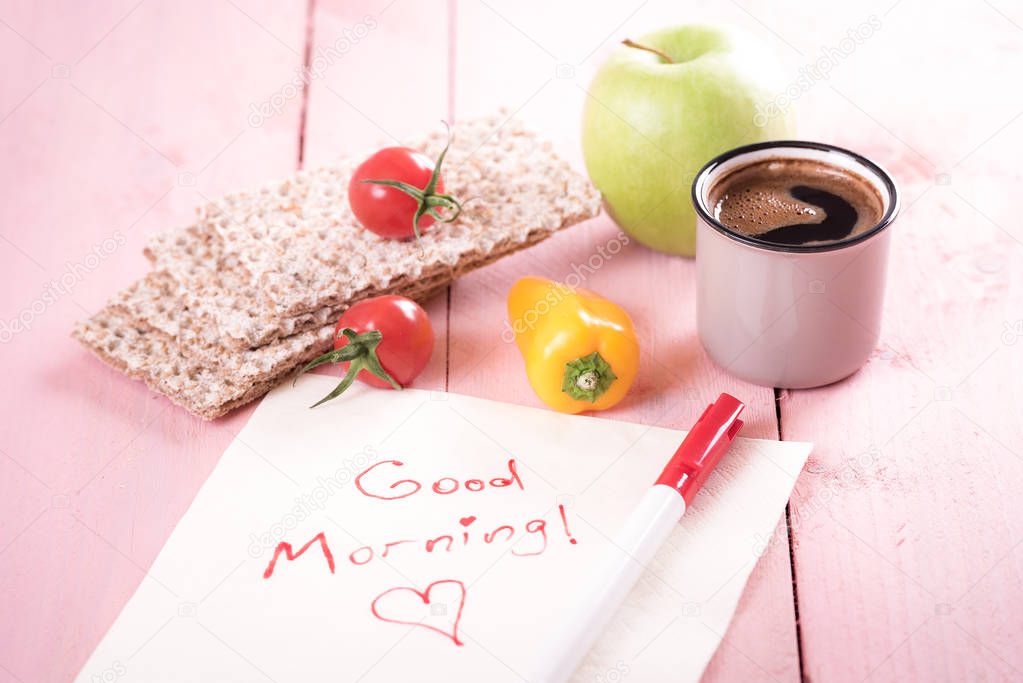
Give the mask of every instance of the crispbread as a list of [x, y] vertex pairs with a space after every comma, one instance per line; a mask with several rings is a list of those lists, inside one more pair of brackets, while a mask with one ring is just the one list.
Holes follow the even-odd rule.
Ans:
[[[161, 234], [152, 241], [145, 251], [157, 267], [157, 272], [163, 272], [175, 283], [180, 306], [192, 311], [194, 322], [202, 321], [206, 330], [222, 339], [216, 319], [211, 313], [217, 306], [230, 307], [236, 304], [238, 294], [246, 289], [253, 290], [240, 277], [231, 260], [224, 257], [220, 242], [201, 232], [196, 225], [185, 229]], [[254, 335], [261, 344], [321, 326], [336, 320], [350, 303], [322, 308], [312, 312], [283, 318], [270, 324], [263, 323]], [[165, 267], [170, 265], [179, 273], [188, 272], [187, 285], [180, 285]], [[227, 343], [224, 347], [239, 350], [253, 347]], [[159, 326], [155, 321], [147, 320], [145, 311], [137, 311], [141, 319]], [[153, 257], [152, 247], [160, 254], [159, 260]], [[170, 334], [177, 336], [178, 332], [165, 329]], [[217, 298], [223, 299], [222, 303], [216, 304]]]
[[216, 329], [208, 322], [197, 317], [181, 300], [178, 283], [166, 272], [156, 271], [119, 293], [111, 304], [134, 320], [172, 339], [182, 355], [209, 367], [216, 367], [231, 373], [233, 378], [253, 382], [278, 376], [282, 367], [294, 367], [293, 358], [304, 355], [311, 347], [321, 351], [330, 344], [333, 322], [254, 349], [228, 350], [221, 345]]
[[334, 324], [306, 331], [251, 350], [226, 350], [202, 326], [175, 295], [177, 285], [168, 274], [156, 271], [117, 295], [114, 301], [95, 315], [77, 326], [73, 335], [104, 361], [131, 376], [139, 379], [177, 404], [205, 419], [213, 419], [266, 393], [282, 378], [332, 347]]
[[[210, 322], [193, 314], [181, 299], [179, 285], [166, 271], [155, 271], [117, 295], [110, 305], [76, 327], [74, 336], [102, 360], [132, 377], [143, 380], [148, 386], [198, 416], [208, 420], [214, 419], [265, 394], [284, 377], [330, 348], [332, 343], [333, 323], [285, 337], [254, 349], [225, 349]], [[450, 277], [444, 277], [425, 288], [423, 282], [413, 293], [425, 300], [443, 291], [449, 285]], [[498, 258], [508, 252], [496, 250], [489, 255], [487, 262]], [[486, 265], [482, 261], [472, 267]]]
[[[171, 337], [134, 319], [121, 307], [112, 304], [76, 326], [74, 336], [103, 361], [134, 378], [142, 380], [152, 389], [168, 397], [171, 401], [202, 418], [212, 420], [266, 393], [279, 381], [276, 377], [251, 382], [241, 378], [236, 379], [216, 366], [209, 366], [181, 354]], [[330, 345], [331, 328], [327, 328], [327, 338], [321, 349], [309, 353], [308, 360]], [[292, 369], [302, 362], [303, 358], [295, 357]]]
[[226, 351], [175, 295], [178, 284], [165, 273], [156, 271], [118, 294], [108, 306], [76, 328], [75, 336], [102, 359], [131, 376], [145, 381], [149, 386], [204, 419], [212, 419], [269, 391], [279, 378], [331, 348], [333, 325], [325, 325], [252, 350]]
[[[214, 322], [226, 348], [251, 348], [321, 323], [360, 299], [419, 286], [428, 288], [550, 235], [558, 229], [592, 217], [599, 212], [599, 195], [587, 180], [554, 154], [551, 146], [523, 128], [519, 122], [497, 115], [458, 124], [453, 128], [453, 142], [444, 165], [445, 191], [465, 201], [472, 199], [467, 211], [455, 223], [435, 226], [422, 237], [422, 252], [416, 242], [382, 239], [359, 226], [348, 205], [347, 184], [358, 160], [342, 161], [251, 192], [235, 193], [202, 208], [198, 224], [186, 230], [159, 236], [148, 245], [147, 252], [157, 269], [165, 269], [182, 284], [186, 303], [197, 314]], [[438, 131], [415, 146], [436, 159], [444, 145], [446, 134]], [[210, 263], [215, 264], [217, 278], [210, 278]]]
[[[217, 343], [222, 353], [239, 352], [247, 349], [225, 346], [213, 318], [201, 314], [203, 297], [212, 297], [222, 286], [231, 289], [214, 266], [217, 262], [216, 249], [205, 250], [195, 249], [191, 243], [173, 246], [195, 260], [192, 273], [207, 271], [209, 280], [196, 283], [197, 291], [184, 289], [166, 270], [156, 270], [147, 280], [149, 288], [160, 287], [161, 300], [151, 298], [143, 304], [134, 290], [147, 286], [142, 282], [117, 296], [136, 319], [160, 330], [174, 338], [185, 355], [193, 355], [193, 350]], [[361, 293], [358, 297], [336, 306], [324, 308], [313, 313], [282, 319], [274, 328], [274, 332], [281, 332], [280, 339], [333, 322], [351, 305], [365, 298], [387, 294], [398, 294], [423, 303], [441, 291], [456, 278], [472, 270], [486, 265], [514, 251], [530, 246], [547, 237], [546, 232], [538, 232], [529, 236], [526, 242], [499, 244], [484, 259], [465, 262], [455, 269], [445, 269], [431, 277], [412, 282], [404, 276], [393, 280], [385, 290]], [[187, 325], [178, 317], [187, 311]]]

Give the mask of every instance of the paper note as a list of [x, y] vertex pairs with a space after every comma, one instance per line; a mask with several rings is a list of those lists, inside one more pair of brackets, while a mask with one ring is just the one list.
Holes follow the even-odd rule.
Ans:
[[[409, 390], [394, 392], [355, 386], [343, 397], [311, 411], [308, 406], [334, 386], [335, 377], [309, 376], [269, 394], [223, 456], [133, 596], [78, 677], [81, 682], [100, 680], [113, 669], [123, 681], [255, 681], [527, 680], [539, 645], [570, 603], [573, 590], [601, 554], [682, 439], [682, 432], [591, 417], [578, 417], [451, 394]], [[727, 628], [745, 582], [771, 536], [811, 446], [739, 438], [576, 675], [577, 680], [697, 681]]]

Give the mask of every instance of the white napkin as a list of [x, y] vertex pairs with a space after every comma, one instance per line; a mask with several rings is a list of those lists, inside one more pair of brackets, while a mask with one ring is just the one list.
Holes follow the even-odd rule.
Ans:
[[[544, 629], [565, 610], [573, 591], [682, 440], [682, 432], [591, 417], [577, 417], [446, 393], [376, 390], [357, 385], [340, 398], [311, 411], [306, 407], [333, 388], [335, 378], [311, 375], [269, 394], [225, 453], [135, 593], [79, 675], [78, 681], [103, 680], [104, 672], [115, 671], [126, 680], [157, 681], [460, 680], [526, 680]], [[738, 438], [576, 676], [577, 680], [697, 681], [725, 632], [746, 581], [775, 528], [811, 445]]]

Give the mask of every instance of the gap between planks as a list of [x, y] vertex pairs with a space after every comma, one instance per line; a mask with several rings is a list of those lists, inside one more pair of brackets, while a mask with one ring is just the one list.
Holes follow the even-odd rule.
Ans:
[[315, 29], [315, 0], [307, 0], [303, 51], [302, 94], [298, 136], [298, 153], [297, 166], [299, 171], [304, 168], [306, 130], [310, 85], [310, 75], [312, 46]]
[[[453, 125], [455, 121], [456, 84], [457, 30], [457, 0], [446, 0], [447, 58], [447, 116], [449, 125]], [[451, 353], [450, 347], [452, 330], [451, 326], [452, 284], [448, 284], [445, 290], [446, 305], [445, 310], [446, 325], [445, 344], [445, 363], [444, 386], [445, 392], [450, 391], [450, 367]]]
[[[792, 594], [794, 614], [795, 634], [796, 638], [799, 676], [800, 681], [806, 681], [804, 669], [803, 644], [800, 619], [798, 591], [793, 543], [793, 536], [791, 518], [790, 502], [787, 502], [785, 508], [785, 520], [788, 545]], [[783, 440], [782, 431], [781, 399], [783, 390], [774, 387], [775, 408], [777, 431], [777, 437], [779, 441]]]

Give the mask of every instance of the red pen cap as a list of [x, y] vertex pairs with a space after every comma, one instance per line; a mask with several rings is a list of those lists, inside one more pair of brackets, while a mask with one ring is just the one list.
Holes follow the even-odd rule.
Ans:
[[688, 506], [730, 445], [743, 423], [738, 417], [746, 405], [732, 396], [723, 392], [715, 402], [709, 405], [694, 425], [662, 472], [656, 483], [670, 486], [680, 493]]

